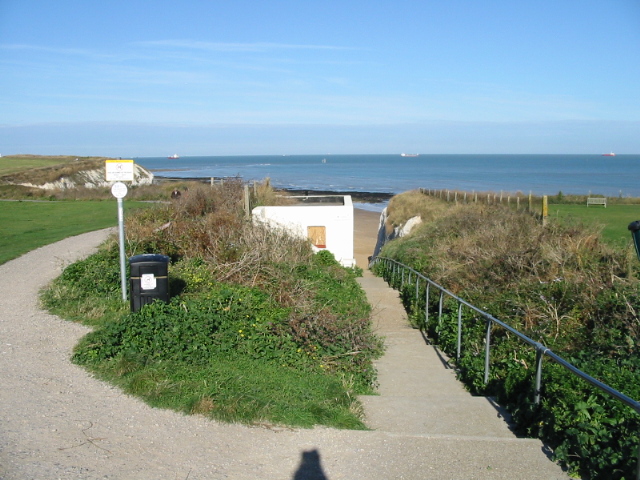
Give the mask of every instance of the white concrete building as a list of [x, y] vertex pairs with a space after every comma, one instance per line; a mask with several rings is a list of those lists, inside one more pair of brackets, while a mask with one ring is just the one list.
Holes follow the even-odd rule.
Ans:
[[317, 196], [298, 196], [286, 197], [296, 203], [285, 206], [262, 206], [252, 209], [252, 215], [254, 220], [281, 227], [302, 238], [308, 238], [311, 242], [314, 250], [329, 250], [342, 265], [348, 267], [355, 267], [354, 250], [354, 231], [353, 208], [351, 196], [335, 195], [319, 195]]

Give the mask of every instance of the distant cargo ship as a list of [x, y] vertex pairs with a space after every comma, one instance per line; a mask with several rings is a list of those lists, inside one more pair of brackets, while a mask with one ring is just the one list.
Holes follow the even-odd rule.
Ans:
[[615, 153], [611, 152], [609, 153], [602, 154], [602, 156], [613, 157], [617, 156], [616, 155]]
[[404, 157], [417, 157], [420, 155], [418, 154], [412, 154], [406, 153], [402, 153], [401, 156]]
[[178, 159], [180, 158], [178, 154], [174, 154], [168, 157], [166, 158], [171, 159]]

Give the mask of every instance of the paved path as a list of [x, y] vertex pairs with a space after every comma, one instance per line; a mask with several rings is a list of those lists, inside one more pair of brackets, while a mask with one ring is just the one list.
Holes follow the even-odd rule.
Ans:
[[[49, 479], [136, 479], [290, 479], [294, 480], [451, 479], [565, 479], [560, 469], [546, 458], [538, 441], [514, 439], [489, 405], [483, 405], [477, 419], [473, 415], [461, 423], [455, 407], [484, 401], [459, 397], [448, 400], [431, 387], [422, 390], [420, 377], [436, 379], [443, 384], [455, 380], [436, 358], [424, 359], [433, 352], [421, 340], [418, 332], [407, 328], [395, 294], [380, 280], [367, 275], [362, 282], [376, 307], [378, 325], [388, 339], [388, 353], [379, 363], [382, 396], [364, 400], [373, 431], [342, 431], [325, 428], [303, 430], [255, 428], [217, 423], [198, 416], [188, 417], [171, 411], [154, 409], [97, 380], [69, 361], [73, 346], [88, 330], [84, 327], [61, 320], [38, 309], [37, 291], [61, 272], [62, 266], [88, 253], [105, 238], [106, 232], [93, 232], [50, 245], [0, 266], [0, 480]], [[445, 429], [444, 418], [458, 418], [455, 428]], [[431, 416], [422, 417], [422, 410], [428, 410]], [[443, 393], [440, 382], [436, 388]], [[407, 358], [406, 364], [398, 354]]]

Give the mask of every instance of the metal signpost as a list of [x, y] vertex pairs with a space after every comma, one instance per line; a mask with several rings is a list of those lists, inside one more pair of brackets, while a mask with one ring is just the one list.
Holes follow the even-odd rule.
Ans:
[[106, 160], [106, 173], [105, 177], [107, 181], [115, 181], [111, 188], [112, 195], [117, 199], [118, 209], [118, 219], [119, 241], [121, 280], [122, 297], [123, 301], [127, 301], [127, 291], [125, 253], [124, 220], [123, 199], [126, 195], [128, 191], [127, 187], [122, 181], [134, 181], [134, 165], [133, 160]]

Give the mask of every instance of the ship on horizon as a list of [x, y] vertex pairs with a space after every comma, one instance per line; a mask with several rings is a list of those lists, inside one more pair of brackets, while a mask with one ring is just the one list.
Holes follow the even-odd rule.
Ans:
[[404, 157], [417, 157], [420, 155], [416, 153], [415, 154], [407, 153], [406, 153], [401, 153], [401, 156]]
[[613, 152], [609, 152], [611, 153], [605, 153], [601, 155], [603, 156], [610, 157], [614, 157], [617, 155]]
[[167, 157], [169, 159], [178, 159], [181, 157], [177, 154], [174, 154]]

